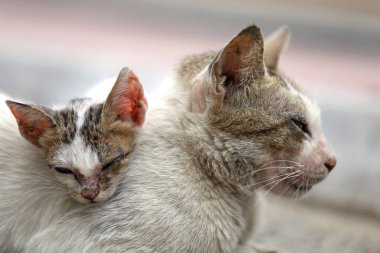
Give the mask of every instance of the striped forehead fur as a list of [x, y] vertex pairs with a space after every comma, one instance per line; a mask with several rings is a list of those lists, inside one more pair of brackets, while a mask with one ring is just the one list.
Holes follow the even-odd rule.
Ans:
[[99, 162], [99, 156], [100, 150], [97, 150], [95, 145], [93, 145], [92, 137], [99, 127], [99, 120], [102, 112], [103, 104], [93, 104], [93, 100], [87, 99], [77, 99], [71, 100], [68, 107], [55, 113], [54, 118], [56, 121], [56, 128], [61, 144], [56, 143], [56, 148], [51, 148], [51, 157], [54, 156], [55, 163], [75, 167], [85, 174], [90, 175], [93, 169]]
[[93, 142], [91, 140], [93, 135], [95, 135], [98, 130], [103, 109], [103, 103], [95, 103], [90, 99], [86, 98], [84, 99], [77, 99], [71, 100], [68, 107], [59, 111], [55, 112], [53, 117], [56, 122], [56, 127], [58, 131], [63, 133], [64, 138], [62, 140], [63, 143], [69, 144], [74, 140], [75, 136], [79, 136], [84, 139], [85, 142], [89, 144]]
[[63, 166], [74, 167], [84, 174], [92, 174], [96, 166], [100, 166], [100, 163], [109, 158], [128, 153], [133, 147], [133, 140], [136, 132], [129, 122], [105, 122], [103, 119], [103, 103], [97, 103], [90, 99], [76, 99], [71, 101], [67, 107], [58, 111], [53, 112], [53, 119], [56, 120], [55, 129], [56, 134], [44, 136], [44, 140], [49, 160], [54, 164]]

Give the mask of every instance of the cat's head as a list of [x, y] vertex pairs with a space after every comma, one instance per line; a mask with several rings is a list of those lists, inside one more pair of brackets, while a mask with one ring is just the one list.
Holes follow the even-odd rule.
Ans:
[[309, 190], [315, 184], [321, 181], [336, 166], [336, 159], [323, 134], [319, 109], [315, 102], [296, 85], [278, 71], [278, 62], [281, 52], [288, 40], [288, 28], [281, 28], [264, 42], [261, 30], [256, 26], [250, 26], [242, 31], [219, 52], [209, 66], [195, 79], [192, 91], [191, 112], [203, 114], [211, 129], [223, 136], [225, 151], [231, 154], [225, 162], [235, 164], [226, 175], [229, 179], [239, 183], [266, 189], [284, 196], [301, 195]]
[[65, 186], [74, 199], [82, 203], [92, 203], [104, 201], [112, 195], [117, 188], [118, 183], [126, 168], [128, 161], [128, 155], [132, 152], [137, 131], [143, 124], [147, 107], [147, 102], [144, 96], [143, 88], [136, 75], [127, 68], [123, 68], [105, 103], [95, 103], [88, 99], [73, 99], [65, 109], [55, 110], [46, 107], [27, 105], [10, 101], [6, 101], [17, 121], [21, 135], [32, 144], [45, 151], [48, 164], [54, 171], [57, 180]]

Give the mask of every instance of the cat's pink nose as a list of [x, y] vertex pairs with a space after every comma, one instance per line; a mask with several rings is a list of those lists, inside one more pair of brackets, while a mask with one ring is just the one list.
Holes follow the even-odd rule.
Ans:
[[333, 170], [336, 165], [337, 161], [335, 157], [331, 157], [325, 162], [324, 166], [325, 164], [325, 166], [328, 170], [330, 172]]
[[85, 198], [92, 201], [92, 199], [93, 201], [98, 194], [100, 192], [97, 190], [90, 190], [84, 189], [86, 190], [82, 190], [81, 195]]

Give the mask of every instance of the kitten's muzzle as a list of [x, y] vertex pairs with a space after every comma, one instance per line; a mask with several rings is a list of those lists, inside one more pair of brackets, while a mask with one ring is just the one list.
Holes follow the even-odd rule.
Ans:
[[87, 199], [93, 201], [99, 193], [99, 190], [97, 189], [85, 189], [81, 191], [82, 198], [83, 197]]
[[81, 193], [82, 197], [91, 201], [92, 203], [97, 196], [98, 196], [99, 192], [99, 178], [97, 174], [96, 176], [94, 176], [83, 178], [82, 183], [82, 187]]

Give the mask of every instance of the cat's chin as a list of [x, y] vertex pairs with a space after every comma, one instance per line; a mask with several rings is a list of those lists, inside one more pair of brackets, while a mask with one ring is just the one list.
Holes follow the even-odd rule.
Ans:
[[286, 187], [288, 187], [288, 190], [286, 190], [290, 192], [283, 196], [286, 196], [284, 197], [297, 198], [303, 196], [310, 191], [313, 187], [313, 185], [309, 184], [300, 184], [290, 183], [291, 182], [287, 183]]
[[91, 199], [84, 198], [80, 193], [74, 192], [70, 192], [71, 197], [76, 201], [83, 204], [94, 204], [101, 203], [105, 201], [110, 198], [113, 194], [113, 192], [111, 191], [101, 191], [95, 198], [90, 200]]
[[83, 198], [75, 198], [73, 197], [75, 201], [76, 201], [83, 204], [95, 204], [103, 202], [105, 200], [95, 200], [97, 199], [91, 200]]
[[281, 197], [290, 198], [298, 198], [303, 196], [309, 192], [310, 192], [313, 187], [317, 184], [324, 180], [325, 176], [326, 175], [321, 175], [317, 177], [310, 177], [306, 178], [306, 177], [294, 179], [292, 180], [286, 179], [280, 182], [279, 184], [272, 188], [268, 189], [270, 192], [276, 195], [280, 195]]
[[105, 201], [102, 199], [98, 199], [96, 198], [92, 200], [87, 199], [82, 197], [81, 194], [76, 193], [74, 192], [70, 192], [71, 197], [77, 202], [78, 202], [82, 204], [95, 204]]

